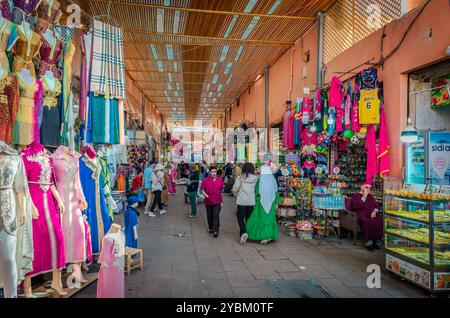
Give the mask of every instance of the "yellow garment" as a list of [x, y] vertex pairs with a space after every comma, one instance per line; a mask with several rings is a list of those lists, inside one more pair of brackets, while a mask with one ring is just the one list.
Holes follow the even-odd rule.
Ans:
[[380, 124], [380, 100], [378, 96], [378, 89], [364, 90], [360, 90], [359, 109], [359, 124]]

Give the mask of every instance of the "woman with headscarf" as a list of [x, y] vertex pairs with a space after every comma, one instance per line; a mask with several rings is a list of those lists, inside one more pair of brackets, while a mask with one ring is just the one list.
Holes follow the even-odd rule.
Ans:
[[278, 226], [276, 218], [276, 210], [280, 201], [277, 184], [271, 168], [267, 164], [261, 167], [261, 176], [256, 185], [255, 191], [256, 195], [256, 203], [255, 208], [252, 213], [246, 224], [246, 227], [249, 239], [259, 241], [261, 241], [261, 244], [266, 244], [273, 240], [278, 240]]

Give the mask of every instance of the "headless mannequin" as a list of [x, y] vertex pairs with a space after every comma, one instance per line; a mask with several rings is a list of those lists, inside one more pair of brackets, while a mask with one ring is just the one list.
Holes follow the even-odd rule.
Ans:
[[[61, 270], [53, 270], [52, 273], [52, 278], [51, 289], [48, 291], [55, 291], [58, 295], [63, 296], [67, 295], [67, 292], [64, 290], [61, 279]], [[64, 205], [60, 197], [55, 185], [54, 184], [50, 187], [54, 200], [56, 201], [58, 210], [61, 214], [65, 212]], [[32, 290], [31, 285], [31, 278], [27, 277], [24, 281], [23, 287], [25, 296], [28, 298], [33, 298]]]
[[116, 233], [120, 231], [121, 230], [121, 226], [118, 224], [113, 224], [112, 223], [111, 228], [109, 232], [112, 233]]
[[54, 33], [51, 29], [47, 29], [43, 35], [43, 36], [48, 43], [49, 43], [51, 47], [55, 47], [54, 46], [56, 42], [56, 38]]
[[31, 84], [34, 80], [34, 79], [31, 74], [29, 69], [25, 68], [24, 68], [20, 71], [20, 75], [21, 77], [26, 83]]
[[44, 76], [47, 84], [48, 84], [50, 90], [53, 92], [55, 91], [56, 87], [57, 80], [54, 75], [53, 72], [49, 71], [47, 71]]

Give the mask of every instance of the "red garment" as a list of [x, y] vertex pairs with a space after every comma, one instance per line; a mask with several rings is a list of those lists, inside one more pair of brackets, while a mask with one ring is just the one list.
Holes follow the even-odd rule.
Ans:
[[132, 192], [133, 192], [137, 191], [141, 189], [143, 184], [143, 180], [142, 176], [138, 175], [133, 179], [131, 188]]
[[378, 172], [378, 170], [376, 144], [375, 125], [371, 124], [373, 125], [369, 125], [366, 140], [365, 148], [367, 152], [366, 180], [367, 184], [371, 184], [375, 176]]
[[374, 209], [379, 209], [379, 207], [373, 196], [374, 195], [369, 194], [366, 199], [366, 202], [362, 201], [362, 193], [357, 193], [352, 197], [351, 202], [350, 210], [357, 213], [357, 221], [361, 228], [362, 233], [366, 241], [373, 240], [381, 240], [383, 233], [383, 219], [381, 213], [377, 213], [377, 216], [373, 219], [371, 218], [371, 214]]
[[302, 142], [302, 147], [306, 145], [317, 145], [318, 141], [318, 137], [317, 133], [313, 132], [310, 131], [312, 130], [307, 129], [305, 131], [304, 129], [301, 136]]
[[14, 125], [16, 119], [16, 115], [19, 107], [19, 88], [17, 79], [15, 74], [7, 73], [4, 78], [0, 79], [0, 140], [3, 140], [5, 143], [10, 144], [12, 143], [12, 133]]
[[201, 190], [205, 191], [209, 198], [205, 198], [204, 202], [206, 206], [207, 205], [215, 205], [220, 204], [223, 202], [222, 195], [222, 190], [224, 186], [224, 183], [221, 177], [217, 176], [215, 180], [213, 180], [211, 176], [206, 177], [201, 184]]
[[379, 167], [379, 171], [382, 178], [389, 174], [389, 149], [390, 145], [387, 126], [385, 113], [383, 104], [381, 108], [380, 121], [379, 141], [378, 156], [377, 156]]

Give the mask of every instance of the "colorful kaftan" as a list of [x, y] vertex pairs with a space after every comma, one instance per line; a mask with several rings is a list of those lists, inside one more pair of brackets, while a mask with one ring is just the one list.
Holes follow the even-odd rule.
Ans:
[[5, 72], [4, 76], [0, 78], [0, 140], [2, 140], [9, 144], [13, 143], [12, 142], [12, 133], [19, 105], [19, 90], [17, 78], [14, 74], [8, 73]]
[[62, 52], [63, 46], [63, 42], [55, 38], [54, 43], [49, 43], [46, 38], [43, 34], [41, 37], [41, 45], [39, 50], [38, 71], [38, 75], [43, 76], [48, 71], [53, 72], [55, 78], [59, 78], [58, 70], [58, 66], [57, 64]]
[[59, 110], [58, 99], [61, 93], [62, 86], [60, 81], [56, 78], [55, 79], [53, 90], [49, 84], [46, 76], [42, 76], [41, 81], [43, 85], [44, 91], [43, 116], [43, 119], [40, 132], [41, 139], [41, 143], [47, 146], [59, 146], [60, 142], [61, 126]]

